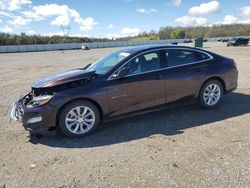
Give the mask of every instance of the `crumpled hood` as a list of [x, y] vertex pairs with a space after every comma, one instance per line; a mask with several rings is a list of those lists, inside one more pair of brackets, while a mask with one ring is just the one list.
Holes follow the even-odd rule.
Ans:
[[62, 84], [78, 80], [82, 79], [86, 79], [89, 78], [95, 74], [95, 71], [87, 72], [86, 70], [82, 69], [76, 69], [68, 71], [67, 71], [51, 75], [44, 78], [32, 84], [32, 88], [42, 88], [53, 87]]

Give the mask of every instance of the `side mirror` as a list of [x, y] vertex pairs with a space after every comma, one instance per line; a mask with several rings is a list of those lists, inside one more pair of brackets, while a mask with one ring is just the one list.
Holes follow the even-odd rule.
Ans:
[[112, 76], [112, 78], [117, 79], [121, 78], [129, 74], [130, 68], [126, 67], [128, 68], [125, 67], [122, 67], [117, 73]]

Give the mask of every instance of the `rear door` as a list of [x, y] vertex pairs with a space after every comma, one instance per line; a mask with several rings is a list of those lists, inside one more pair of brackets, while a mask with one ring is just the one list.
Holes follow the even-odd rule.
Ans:
[[209, 54], [184, 48], [178, 49], [169, 49], [165, 51], [168, 68], [166, 71], [166, 84], [167, 102], [171, 102], [181, 100], [192, 99], [196, 95], [200, 88], [202, 82], [207, 75], [210, 61], [213, 58]]

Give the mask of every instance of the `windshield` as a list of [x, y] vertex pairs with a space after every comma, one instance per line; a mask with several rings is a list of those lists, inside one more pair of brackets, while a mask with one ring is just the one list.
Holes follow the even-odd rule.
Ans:
[[130, 55], [130, 53], [119, 51], [117, 51], [101, 59], [95, 63], [86, 68], [87, 71], [94, 71], [98, 74], [104, 74], [111, 70], [111, 69], [123, 60]]

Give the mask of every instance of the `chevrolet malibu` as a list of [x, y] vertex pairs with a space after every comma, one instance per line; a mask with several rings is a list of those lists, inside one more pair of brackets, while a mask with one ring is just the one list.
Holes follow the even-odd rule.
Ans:
[[234, 60], [202, 49], [181, 46], [159, 45], [146, 45], [141, 46], [126, 48], [116, 51], [94, 63], [81, 68], [64, 72], [49, 76], [36, 82], [32, 85], [31, 92], [21, 97], [14, 103], [11, 113], [12, 118], [22, 123], [25, 129], [32, 134], [44, 134], [59, 129], [65, 135], [71, 137], [81, 137], [92, 133], [101, 123], [116, 119], [154, 110], [184, 104], [197, 103], [202, 107], [210, 109], [215, 107], [220, 104], [224, 94], [237, 89], [238, 71]]

